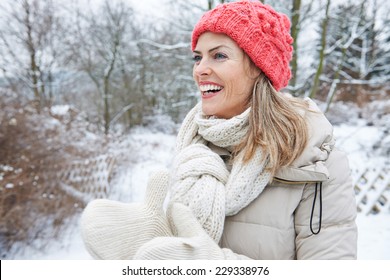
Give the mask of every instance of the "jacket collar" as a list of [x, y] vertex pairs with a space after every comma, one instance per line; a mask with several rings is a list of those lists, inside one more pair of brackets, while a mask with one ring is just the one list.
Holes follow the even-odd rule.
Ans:
[[328, 170], [324, 164], [320, 162], [307, 167], [296, 168], [298, 167], [283, 167], [275, 174], [274, 178], [279, 181], [292, 182], [290, 183], [315, 182], [321, 182], [326, 181], [329, 177]]
[[308, 99], [309, 107], [310, 111], [306, 112], [304, 116], [307, 122], [308, 132], [308, 143], [302, 154], [295, 160], [291, 166], [279, 168], [274, 177], [280, 180], [294, 182], [321, 182], [327, 180], [329, 177], [329, 173], [325, 163], [328, 158], [330, 153], [334, 147], [333, 128], [332, 126], [317, 106], [312, 100]]

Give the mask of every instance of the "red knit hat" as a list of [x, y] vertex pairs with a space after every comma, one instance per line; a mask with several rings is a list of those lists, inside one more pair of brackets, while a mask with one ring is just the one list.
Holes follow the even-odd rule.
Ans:
[[222, 4], [211, 10], [205, 13], [196, 25], [192, 34], [192, 50], [195, 49], [199, 36], [206, 31], [217, 33], [224, 33], [236, 42], [246, 53], [250, 57], [257, 67], [261, 69], [270, 80], [276, 90], [286, 87], [291, 76], [291, 71], [289, 67], [289, 63], [292, 57], [293, 48], [291, 45], [293, 40], [289, 33], [290, 29], [290, 21], [286, 15], [276, 12], [271, 6], [262, 4], [260, 1], [246, 1], [248, 0]]

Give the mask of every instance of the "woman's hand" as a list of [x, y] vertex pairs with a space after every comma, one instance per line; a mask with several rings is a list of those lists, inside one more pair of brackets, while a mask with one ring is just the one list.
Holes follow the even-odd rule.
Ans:
[[167, 193], [168, 184], [169, 178], [168, 171], [163, 170], [153, 174], [149, 179], [144, 203], [126, 203], [103, 199], [95, 200], [88, 204], [83, 213], [81, 221], [82, 236], [87, 249], [92, 256], [97, 259], [132, 259], [137, 250], [145, 243], [156, 237], [172, 235], [167, 218], [163, 210], [163, 203]]
[[230, 249], [222, 249], [209, 237], [195, 217], [192, 214], [189, 208], [180, 203], [175, 203], [169, 208], [172, 224], [175, 228], [177, 233], [177, 237], [158, 237], [144, 244], [137, 252], [134, 257], [134, 259], [165, 260], [184, 260], [207, 259], [211, 260], [228, 259], [243, 259], [247, 257], [235, 254]]

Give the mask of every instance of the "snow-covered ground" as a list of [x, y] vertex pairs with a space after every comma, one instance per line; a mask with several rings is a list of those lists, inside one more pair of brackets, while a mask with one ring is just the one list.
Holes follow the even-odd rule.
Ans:
[[[141, 130], [131, 135], [136, 144], [140, 155], [138, 163], [129, 170], [129, 174], [123, 174], [123, 180], [118, 181], [118, 188], [122, 188], [121, 192], [131, 191], [131, 201], [137, 201], [142, 200], [147, 181], [148, 175], [153, 171], [170, 165], [174, 144], [175, 137], [161, 133], [155, 133], [145, 130]], [[359, 213], [357, 223], [359, 228], [358, 251], [358, 259], [370, 260], [381, 259], [390, 260], [390, 214], [385, 214], [365, 216]], [[68, 260], [91, 259], [84, 247], [78, 226], [78, 218], [68, 229], [61, 240], [57, 240], [52, 242], [45, 252], [41, 252], [30, 249], [26, 250], [21, 254], [14, 257], [17, 259], [51, 259]], [[353, 166], [359, 164], [368, 163], [362, 152], [362, 146], [369, 146], [376, 142], [377, 132], [374, 127], [361, 127], [357, 126], [340, 126], [335, 128], [335, 133], [342, 149], [345, 149], [350, 155]], [[122, 185], [126, 185], [125, 189]]]
[[[352, 125], [343, 124], [334, 127], [334, 132], [338, 147], [347, 153], [350, 161], [351, 168], [358, 169], [371, 166], [379, 167], [384, 165], [385, 163], [389, 164], [389, 159], [387, 158], [374, 155], [373, 148], [380, 141], [381, 129], [375, 126], [366, 126], [364, 121], [359, 121]], [[358, 239], [358, 259], [373, 260], [390, 260], [390, 213], [383, 213], [376, 215], [367, 215], [359, 214], [357, 220], [359, 232]]]

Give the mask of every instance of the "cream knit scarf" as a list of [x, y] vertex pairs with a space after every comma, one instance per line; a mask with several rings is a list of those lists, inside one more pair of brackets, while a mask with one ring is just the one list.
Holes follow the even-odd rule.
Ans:
[[193, 213], [211, 238], [218, 242], [222, 235], [224, 224], [225, 216], [234, 215], [244, 208], [259, 195], [270, 180], [270, 173], [264, 170], [266, 161], [261, 150], [257, 149], [256, 153], [248, 163], [242, 164], [242, 154], [238, 154], [233, 160], [230, 172], [225, 163], [219, 155], [208, 147], [208, 142], [230, 151], [242, 140], [248, 130], [248, 123], [249, 109], [237, 116], [230, 119], [205, 118], [201, 110], [201, 102], [191, 110], [185, 118], [178, 134], [175, 158], [173, 164], [172, 180], [170, 194], [172, 202], [178, 201], [190, 207]]

